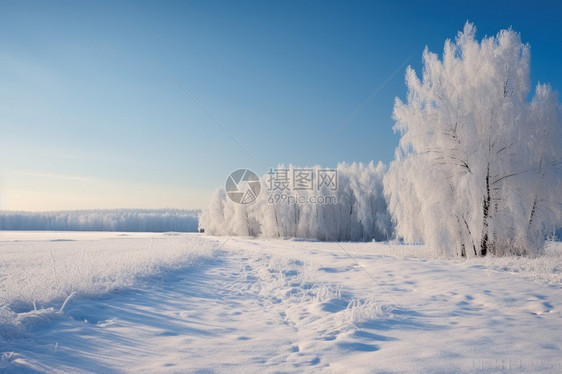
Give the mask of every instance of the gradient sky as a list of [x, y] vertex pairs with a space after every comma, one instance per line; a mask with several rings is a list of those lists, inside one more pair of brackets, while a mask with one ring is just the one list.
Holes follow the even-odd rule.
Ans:
[[[445, 39], [454, 38], [467, 20], [476, 23], [478, 39], [512, 26], [531, 47], [531, 83], [548, 82], [557, 90], [562, 90], [562, 6], [560, 1], [465, 1], [461, 2], [403, 1], [280, 1], [80, 1], [56, 2], [0, 1], [0, 208], [12, 210], [43, 210], [109, 208], [205, 208], [213, 190], [223, 185], [230, 171], [244, 166], [262, 174], [279, 163], [333, 167], [340, 161], [391, 161], [398, 141], [391, 119], [394, 97], [405, 98], [404, 71], [408, 63], [420, 73], [423, 47], [441, 53]], [[179, 87], [178, 81], [204, 109]], [[332, 132], [344, 125], [331, 139]], [[236, 139], [238, 145], [220, 126]]]

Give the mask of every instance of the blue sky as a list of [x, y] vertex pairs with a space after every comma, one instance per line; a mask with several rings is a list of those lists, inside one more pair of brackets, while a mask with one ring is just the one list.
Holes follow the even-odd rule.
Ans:
[[[420, 73], [422, 49], [427, 45], [431, 51], [440, 52], [446, 38], [454, 38], [467, 20], [475, 23], [480, 38], [511, 26], [531, 45], [531, 82], [550, 82], [555, 89], [562, 90], [562, 6], [558, 1], [506, 1], [489, 2], [267, 1], [190, 1], [176, 2], [110, 1], [50, 2], [0, 1], [0, 208], [12, 210], [41, 210], [111, 208], [205, 208], [213, 190], [222, 185], [231, 171], [245, 166], [261, 174], [280, 163], [332, 167], [341, 161], [391, 161], [398, 141], [391, 117], [395, 97], [405, 98], [404, 71], [408, 63]], [[242, 146], [242, 150], [174, 80], [180, 83]], [[344, 127], [326, 142], [343, 123]], [[173, 79], [158, 64], [164, 66]]]

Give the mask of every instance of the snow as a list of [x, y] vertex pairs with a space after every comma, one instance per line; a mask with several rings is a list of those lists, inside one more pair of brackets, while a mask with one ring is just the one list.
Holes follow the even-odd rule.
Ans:
[[559, 372], [562, 368], [561, 352], [562, 316], [561, 243], [551, 243], [541, 258], [506, 257], [463, 260], [442, 258], [424, 246], [387, 243], [344, 243], [290, 240], [209, 237], [199, 234], [157, 233], [0, 232], [0, 322], [1, 372], [84, 372], [378, 372]]
[[133, 232], [166, 232], [170, 231], [185, 232], [197, 232], [199, 210], [162, 209], [149, 210], [145, 209], [106, 209], [104, 210], [87, 210], [40, 212], [0, 211], [0, 230], [46, 230], [69, 231], [110, 231]]

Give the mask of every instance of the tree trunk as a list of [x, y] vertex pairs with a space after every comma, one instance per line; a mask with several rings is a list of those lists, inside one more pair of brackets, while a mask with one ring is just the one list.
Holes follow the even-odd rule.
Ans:
[[490, 168], [488, 163], [486, 178], [485, 183], [486, 181], [486, 194], [484, 198], [483, 205], [483, 227], [481, 243], [480, 248], [480, 256], [486, 256], [488, 252], [489, 242], [488, 230], [488, 226], [489, 210], [491, 201], [490, 186]]
[[277, 237], [281, 237], [280, 230], [279, 222], [278, 219], [277, 212], [274, 205], [274, 207], [273, 208], [275, 220], [275, 224], [277, 232]]
[[466, 257], [466, 253], [464, 239], [462, 227], [460, 221], [460, 220], [457, 216], [457, 221], [459, 229], [459, 236], [461, 240], [460, 247], [460, 257]]
[[537, 197], [535, 197], [531, 211], [529, 221], [529, 226], [531, 226], [536, 211], [537, 201]]
[[475, 256], [477, 256], [477, 253], [476, 246], [472, 237], [472, 235], [468, 222], [467, 222], [465, 217], [463, 215], [463, 220], [467, 229], [469, 238], [471, 238], [472, 245], [473, 251]]

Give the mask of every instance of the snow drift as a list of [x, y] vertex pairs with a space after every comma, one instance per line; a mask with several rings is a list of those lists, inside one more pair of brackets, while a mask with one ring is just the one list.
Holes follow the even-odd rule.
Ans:
[[0, 230], [73, 231], [108, 231], [131, 232], [166, 232], [170, 231], [181, 232], [197, 232], [199, 210], [174, 210], [170, 209], [154, 210], [136, 210], [124, 209], [122, 210], [95, 210], [40, 212], [0, 212]]
[[38, 232], [11, 232], [3, 234], [0, 244], [0, 344], [4, 338], [11, 338], [21, 336], [27, 332], [58, 318], [72, 296], [93, 298], [112, 292], [143, 284], [144, 280], [178, 269], [183, 272], [214, 256], [217, 244], [195, 235], [174, 233], [138, 233], [132, 234], [93, 232], [81, 233]]

